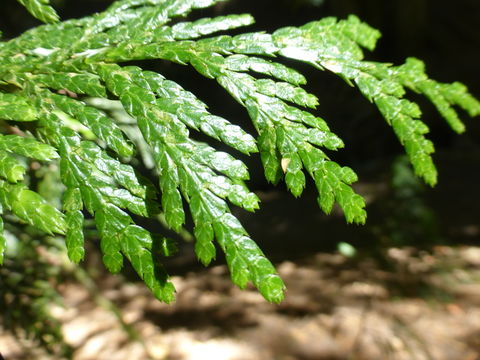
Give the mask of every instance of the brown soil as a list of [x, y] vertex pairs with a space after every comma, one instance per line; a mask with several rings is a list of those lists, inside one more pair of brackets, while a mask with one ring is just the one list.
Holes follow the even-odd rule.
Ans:
[[[66, 308], [53, 308], [53, 313], [63, 321], [65, 339], [75, 349], [73, 360], [177, 359], [242, 360], [325, 360], [330, 359], [361, 360], [475, 360], [480, 358], [480, 247], [451, 248], [439, 246], [428, 252], [405, 248], [392, 248], [384, 255], [392, 267], [387, 270], [370, 258], [348, 259], [336, 253], [322, 253], [293, 262], [285, 261], [277, 265], [288, 287], [287, 299], [279, 305], [267, 304], [254, 289], [240, 290], [231, 285], [226, 267], [219, 266], [173, 278], [179, 294], [174, 305], [165, 305], [154, 299], [142, 284], [127, 284], [118, 277], [109, 277], [102, 281], [103, 296], [118, 306], [122, 312], [121, 318], [139, 336], [129, 335], [115, 315], [78, 284], [68, 284], [63, 289]], [[16, 340], [5, 334], [0, 336], [0, 348], [6, 360], [29, 359], [50, 359], [26, 340]]]

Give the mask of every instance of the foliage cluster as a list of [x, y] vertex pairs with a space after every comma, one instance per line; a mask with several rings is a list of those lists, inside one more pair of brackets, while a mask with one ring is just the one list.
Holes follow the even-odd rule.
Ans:
[[[141, 218], [163, 219], [168, 228], [180, 233], [191, 216], [197, 258], [206, 265], [215, 259], [217, 247], [224, 251], [233, 282], [242, 288], [252, 283], [268, 301], [279, 302], [284, 298], [284, 285], [273, 266], [229, 209], [233, 205], [252, 212], [259, 208], [259, 199], [246, 185], [249, 175], [248, 168], [234, 155], [259, 153], [267, 181], [276, 184], [283, 180], [293, 196], [301, 196], [309, 176], [317, 187], [319, 207], [328, 215], [336, 203], [342, 210], [348, 223], [364, 223], [366, 219], [365, 201], [351, 186], [358, 178], [353, 170], [336, 162], [328, 153], [343, 148], [343, 142], [314, 111], [319, 103], [317, 97], [304, 89], [305, 77], [281, 59], [296, 60], [335, 74], [357, 89], [376, 106], [403, 145], [416, 174], [431, 186], [438, 180], [432, 156], [434, 148], [417, 104], [405, 97], [409, 91], [424, 95], [432, 102], [454, 131], [460, 133], [466, 130], [454, 107], [459, 107], [471, 116], [480, 115], [480, 104], [461, 83], [445, 84], [428, 78], [422, 61], [411, 57], [400, 66], [364, 60], [363, 49], [373, 50], [380, 36], [379, 32], [353, 16], [343, 20], [327, 18], [298, 27], [284, 27], [272, 33], [248, 32], [233, 36], [225, 35], [225, 31], [251, 25], [255, 20], [248, 14], [221, 16], [190, 21], [178, 20], [195, 10], [212, 6], [221, 0], [122, 0], [114, 2], [106, 11], [88, 17], [61, 22], [47, 0], [19, 0], [34, 16], [48, 24], [29, 30], [17, 38], [0, 43], [0, 114], [2, 133], [0, 140], [0, 198], [6, 230], [13, 224], [28, 224], [49, 234], [64, 235], [69, 258], [78, 264], [84, 257], [84, 218], [92, 219], [98, 231], [104, 264], [113, 273], [120, 271], [125, 257], [158, 299], [167, 303], [174, 300], [174, 287], [160, 261], [161, 257], [173, 255], [176, 247], [173, 241], [142, 226]], [[198, 73], [215, 82], [246, 109], [257, 133], [251, 134], [228, 120], [211, 113], [197, 96], [156, 72], [148, 71], [128, 63], [146, 59], [159, 59], [193, 67]], [[32, 170], [45, 167], [56, 168], [58, 197], [44, 197]], [[123, 123], [101, 109], [105, 103], [122, 108], [129, 115]], [[139, 165], [151, 159], [159, 181], [152, 181], [138, 171]], [[199, 132], [213, 139], [208, 144], [194, 139]], [[232, 148], [230, 153], [218, 151], [215, 146], [220, 142]], [[0, 262], [7, 242], [3, 236], [0, 240]]]

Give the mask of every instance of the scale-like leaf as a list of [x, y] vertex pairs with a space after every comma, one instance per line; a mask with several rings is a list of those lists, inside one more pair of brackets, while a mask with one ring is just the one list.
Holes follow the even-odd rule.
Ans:
[[[366, 220], [365, 201], [351, 186], [358, 178], [353, 170], [337, 163], [331, 153], [343, 147], [343, 141], [329, 129], [328, 123], [317, 114], [318, 99], [303, 88], [306, 78], [290, 66], [290, 60], [302, 61], [318, 69], [330, 71], [355, 87], [377, 107], [404, 147], [417, 174], [433, 185], [437, 175], [432, 159], [433, 145], [426, 137], [428, 130], [417, 104], [405, 98], [408, 90], [427, 96], [455, 131], [462, 132], [465, 128], [454, 107], [459, 107], [472, 116], [480, 114], [480, 103], [459, 83], [445, 84], [429, 79], [422, 62], [412, 58], [400, 66], [364, 61], [363, 48], [373, 50], [381, 33], [352, 16], [340, 21], [331, 17], [296, 27], [284, 27], [272, 33], [252, 32], [212, 36], [216, 33], [249, 25], [255, 20], [249, 15], [231, 15], [187, 21], [176, 18], [216, 4], [221, 0], [115, 0], [104, 13], [31, 29], [14, 40], [0, 42], [0, 115], [6, 135], [0, 135], [0, 194], [2, 206], [24, 221], [49, 233], [66, 234], [67, 254], [73, 262], [80, 262], [84, 256], [84, 214], [89, 213], [98, 228], [104, 263], [111, 272], [120, 272], [125, 256], [157, 298], [168, 303], [173, 300], [174, 288], [159, 261], [175, 251], [172, 241], [151, 233], [135, 223], [160, 217], [168, 227], [181, 234], [191, 216], [197, 258], [206, 266], [215, 258], [217, 247], [225, 253], [233, 282], [243, 289], [250, 281], [269, 301], [280, 302], [284, 295], [284, 285], [271, 264], [230, 210], [231, 204], [253, 212], [259, 207], [259, 198], [247, 188], [248, 169], [237, 157], [236, 150], [247, 155], [259, 151], [266, 179], [275, 184], [282, 180], [294, 197], [302, 194], [310, 177], [317, 187], [319, 208], [329, 214], [337, 203], [350, 223], [362, 223]], [[255, 134], [250, 134], [243, 129], [241, 117], [231, 121], [215, 114], [202, 100], [202, 94], [195, 95], [161, 74], [126, 64], [147, 59], [158, 59], [192, 67], [200, 74], [215, 81], [243, 107], [253, 123]], [[61, 212], [35, 192], [28, 188], [36, 183], [30, 173], [39, 164], [21, 157], [44, 161], [58, 159], [59, 178], [46, 187], [48, 176], [38, 170], [38, 192], [44, 194], [56, 183], [58, 192], [64, 192]], [[47, 0], [19, 0], [36, 16], [45, 22], [55, 22], [57, 17]], [[139, 173], [149, 173], [153, 169], [158, 179], [158, 188]], [[233, 152], [216, 149], [218, 143], [230, 146]], [[6, 241], [0, 235], [0, 255]], [[288, 66], [279, 61], [279, 56], [289, 59]], [[208, 143], [197, 141], [198, 131]], [[51, 162], [49, 171], [55, 169], [57, 162]], [[139, 154], [135, 154], [134, 143], [138, 146]]]
[[66, 224], [63, 214], [49, 204], [38, 194], [28, 189], [23, 184], [11, 184], [0, 180], [0, 200], [4, 208], [10, 210], [17, 216], [24, 221], [50, 234], [54, 233], [65, 234], [66, 230]]
[[34, 77], [35, 81], [60, 92], [64, 91], [68, 91], [71, 95], [76, 96], [79, 94], [92, 96], [105, 97], [107, 95], [104, 87], [100, 82], [98, 76], [90, 73], [68, 73], [52, 72], [54, 73], [40, 74]]
[[115, 151], [122, 156], [130, 156], [133, 154], [134, 150], [132, 145], [114, 121], [98, 110], [92, 107], [86, 105], [79, 101], [76, 101], [65, 96], [51, 94], [50, 96], [56, 106], [70, 116], [80, 122], [92, 131], [97, 136], [104, 141]]
[[37, 119], [37, 112], [35, 108], [31, 105], [27, 97], [15, 94], [4, 93], [0, 92], [0, 119], [8, 120], [21, 121], [33, 121]]
[[[163, 268], [155, 258], [158, 254], [153, 253], [154, 242], [162, 242], [154, 246], [160, 249], [170, 247], [167, 244], [170, 240], [158, 238], [155, 240], [149, 232], [142, 228], [134, 225], [129, 225], [124, 231], [121, 244], [123, 252], [132, 264], [139, 275], [157, 298], [163, 302], [170, 303], [174, 300], [175, 289], [172, 283], [168, 280], [168, 276]], [[169, 256], [169, 252], [163, 252], [162, 255]]]
[[26, 170], [24, 166], [14, 157], [10, 155], [4, 151], [0, 151], [0, 176], [8, 180], [9, 182], [14, 183], [23, 180]]
[[26, 7], [27, 10], [36, 18], [46, 23], [53, 23], [58, 22], [59, 18], [55, 10], [49, 5], [50, 1], [48, 0], [16, 0]]
[[16, 135], [0, 135], [0, 149], [4, 151], [11, 152], [27, 157], [39, 160], [43, 160], [47, 161], [58, 158], [59, 156], [55, 148], [49, 145], [40, 142], [32, 138], [29, 138]]
[[84, 248], [83, 222], [84, 218], [80, 210], [74, 212], [70, 212], [66, 214], [66, 220], [67, 230], [65, 240], [67, 248], [67, 252], [68, 256], [73, 262], [78, 263], [84, 258], [85, 251]]

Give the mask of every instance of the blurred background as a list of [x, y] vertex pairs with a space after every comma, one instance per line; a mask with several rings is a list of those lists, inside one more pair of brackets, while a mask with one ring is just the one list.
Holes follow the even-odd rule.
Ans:
[[[364, 226], [347, 225], [338, 211], [327, 217], [318, 208], [313, 184], [296, 200], [281, 186], [271, 186], [265, 182], [258, 155], [243, 159], [251, 169], [250, 187], [262, 199], [262, 208], [254, 214], [233, 210], [270, 259], [274, 260], [288, 287], [287, 298], [281, 305], [267, 304], [252, 288], [242, 292], [231, 285], [222, 257], [206, 270], [196, 262], [187, 233], [181, 241], [181, 253], [165, 262], [179, 292], [175, 305], [158, 304], [128, 267], [119, 277], [105, 273], [93, 239], [85, 261], [80, 267], [71, 266], [62, 254], [62, 240], [40, 235], [26, 236], [18, 229], [19, 246], [0, 272], [0, 352], [8, 359], [230, 359], [247, 360], [266, 359], [305, 360], [349, 359], [396, 359], [480, 360], [480, 220], [480, 124], [478, 118], [471, 119], [462, 113], [468, 131], [463, 135], [454, 134], [427, 100], [411, 95], [422, 107], [424, 121], [429, 125], [436, 150], [434, 158], [439, 171], [439, 184], [430, 189], [414, 176], [393, 133], [376, 110], [359, 92], [338, 78], [297, 63], [287, 63], [302, 72], [310, 80], [306, 88], [321, 99], [317, 114], [327, 120], [332, 130], [344, 140], [346, 147], [331, 158], [356, 170], [360, 179], [355, 189], [367, 199], [368, 223]], [[188, 20], [231, 13], [251, 13], [258, 21], [245, 31], [272, 30], [285, 26], [298, 25], [327, 16], [345, 17], [353, 13], [383, 33], [376, 51], [367, 54], [368, 60], [400, 64], [410, 55], [426, 61], [428, 75], [441, 82], [462, 81], [476, 97], [480, 97], [480, 3], [476, 0], [389, 0], [229, 0], [207, 10], [195, 11]], [[208, 104], [211, 112], [253, 130], [245, 112], [221, 90], [188, 68], [162, 62], [142, 62], [137, 64], [156, 71], [180, 83]], [[39, 23], [13, 0], [2, 0], [0, 27], [6, 40]], [[105, 9], [112, 1], [96, 0], [60, 0], [52, 2], [63, 19], [79, 17]], [[53, 171], [45, 177], [44, 191], [52, 193]]]

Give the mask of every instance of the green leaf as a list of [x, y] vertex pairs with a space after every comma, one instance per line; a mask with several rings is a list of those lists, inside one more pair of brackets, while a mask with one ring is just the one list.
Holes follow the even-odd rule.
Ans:
[[182, 22], [174, 25], [171, 29], [171, 36], [176, 39], [180, 40], [197, 38], [203, 35], [208, 35], [215, 32], [238, 28], [238, 27], [250, 25], [254, 23], [254, 20], [252, 16], [248, 14], [243, 14], [241, 15], [235, 15], [219, 16], [215, 18], [205, 18], [192, 22]]
[[24, 165], [23, 165], [14, 157], [10, 155], [4, 151], [0, 151], [0, 176], [6, 179], [10, 182], [15, 183], [19, 181], [23, 180], [24, 176], [26, 170]]
[[37, 120], [37, 111], [30, 103], [27, 97], [21, 96], [22, 95], [7, 94], [0, 92], [0, 119], [19, 121], [25, 122]]
[[195, 248], [195, 252], [199, 260], [206, 266], [216, 257], [216, 251], [215, 246], [213, 242], [214, 238], [214, 233], [213, 228], [211, 223], [202, 223], [200, 222], [195, 225], [194, 234], [196, 239]]
[[122, 251], [132, 264], [134, 268], [145, 283], [151, 290], [156, 297], [160, 300], [167, 303], [171, 303], [174, 299], [175, 288], [168, 278], [168, 276], [163, 268], [154, 257], [151, 249], [155, 247], [154, 243], [160, 241], [164, 243], [169, 242], [164, 239], [154, 239], [149, 232], [139, 226], [130, 225], [124, 231], [121, 243]]
[[[404, 147], [417, 174], [432, 186], [438, 177], [431, 156], [435, 147], [426, 137], [428, 130], [417, 104], [405, 98], [410, 90], [428, 97], [455, 132], [463, 132], [465, 127], [457, 112], [458, 107], [472, 116], [480, 114], [480, 104], [461, 83], [443, 84], [429, 78], [421, 61], [411, 58], [401, 65], [364, 61], [364, 49], [373, 50], [380, 36], [379, 32], [353, 16], [341, 21], [331, 17], [297, 27], [289, 26], [271, 33], [257, 32], [213, 35], [219, 32], [250, 25], [255, 21], [250, 15], [232, 15], [183, 21], [191, 11], [215, 5], [220, 0], [119, 0], [102, 13], [30, 29], [15, 39], [0, 43], [0, 119], [5, 133], [26, 135], [0, 135], [0, 184], [0, 197], [3, 207], [24, 221], [50, 233], [66, 234], [68, 256], [77, 263], [84, 257], [83, 216], [88, 211], [97, 226], [104, 263], [111, 272], [119, 272], [125, 256], [156, 297], [165, 302], [173, 301], [174, 288], [159, 261], [175, 252], [175, 245], [172, 241], [153, 234], [136, 224], [162, 218], [168, 227], [181, 234], [191, 217], [197, 258], [206, 265], [215, 259], [217, 248], [225, 253], [232, 279], [241, 288], [252, 282], [267, 300], [278, 303], [284, 297], [284, 286], [275, 269], [230, 210], [231, 204], [252, 212], [259, 208], [259, 199], [246, 185], [249, 175], [247, 166], [237, 158], [237, 151], [247, 155], [259, 151], [266, 179], [275, 184], [283, 180], [293, 196], [301, 196], [310, 176], [318, 191], [318, 204], [324, 212], [330, 213], [336, 203], [343, 210], [347, 222], [362, 223], [366, 221], [365, 202], [351, 185], [359, 179], [353, 170], [338, 163], [332, 153], [344, 147], [343, 142], [314, 111], [320, 101], [305, 89], [306, 78], [294, 68], [294, 61], [302, 61], [320, 70], [328, 70], [359, 90], [381, 113]], [[253, 133], [246, 132], [241, 112], [235, 119], [225, 119], [212, 111], [202, 100], [203, 94], [193, 94], [163, 75], [134, 66], [125, 66], [135, 61], [143, 67], [149, 58], [189, 66], [221, 87], [245, 109], [253, 124]], [[20, 0], [34, 15], [47, 22], [55, 22], [57, 17], [47, 0]], [[47, 173], [36, 169], [38, 162], [28, 163], [23, 157], [44, 161], [58, 159], [59, 175], [51, 175], [57, 163], [49, 164]], [[63, 215], [52, 206], [63, 190]], [[158, 176], [158, 188], [139, 173]], [[29, 190], [30, 182], [40, 193]], [[0, 253], [5, 242], [0, 236]], [[225, 144], [235, 151], [224, 151]], [[9, 121], [30, 122], [14, 124]]]
[[63, 200], [63, 210], [67, 212], [75, 212], [81, 210], [82, 210], [83, 205], [80, 188], [68, 187], [64, 193]]
[[95, 213], [95, 222], [100, 233], [101, 239], [101, 247], [103, 254], [103, 261], [108, 270], [113, 273], [116, 273], [120, 271], [123, 265], [123, 257], [121, 253], [122, 241], [123, 233], [127, 227], [132, 223], [131, 218], [124, 212], [114, 205], [107, 204]]
[[97, 136], [116, 152], [122, 156], [132, 156], [134, 151], [133, 146], [117, 125], [108, 117], [100, 111], [68, 97], [52, 94], [51, 98], [54, 102], [56, 106], [67, 114], [76, 119], [92, 131]]
[[49, 5], [50, 1], [48, 0], [16, 0], [20, 3], [25, 6], [30, 13], [36, 18], [40, 20], [45, 23], [53, 23], [58, 22], [59, 18], [57, 14], [53, 8]]
[[[366, 218], [365, 203], [353, 190], [348, 183], [342, 180], [334, 180], [340, 175], [334, 173], [339, 171], [330, 167], [326, 168], [320, 164], [327, 158], [325, 154], [314, 146], [322, 146], [333, 150], [343, 146], [343, 142], [335, 134], [331, 133], [323, 120], [307, 115], [280, 100], [284, 98], [305, 106], [307, 101], [297, 99], [292, 95], [287, 96], [283, 93], [280, 97], [274, 82], [263, 82], [274, 86], [270, 93], [266, 90], [258, 91], [257, 81], [248, 75], [225, 72], [223, 76], [219, 78], [219, 83], [241, 103], [245, 105], [260, 135], [257, 140], [267, 180], [276, 183], [281, 179], [284, 173], [287, 186], [294, 196], [300, 196], [305, 186], [306, 180], [303, 171], [304, 167], [314, 180], [321, 195], [319, 202], [322, 209], [328, 214], [335, 201], [338, 201], [344, 211], [348, 222], [364, 223]], [[297, 93], [304, 99], [308, 99], [308, 93], [301, 91]], [[296, 93], [295, 87], [288, 88]], [[332, 181], [322, 181], [326, 177]], [[316, 103], [312, 100], [311, 106]]]
[[50, 88], [64, 92], [68, 91], [76, 96], [78, 94], [82, 94], [91, 96], [106, 97], [107, 95], [104, 86], [100, 83], [98, 75], [87, 73], [76, 73], [68, 72], [70, 73], [51, 72], [53, 73], [35, 75], [34, 80]]
[[49, 145], [40, 142], [32, 138], [29, 138], [16, 135], [0, 135], [0, 149], [4, 151], [16, 153], [16, 154], [35, 159], [40, 160], [48, 161], [53, 159], [57, 159], [59, 156], [55, 148]]
[[66, 221], [67, 229], [66, 236], [65, 240], [67, 248], [67, 252], [69, 259], [75, 263], [79, 263], [84, 257], [85, 253], [84, 246], [83, 223], [84, 218], [81, 211], [76, 211], [72, 212], [68, 212], [66, 215]]
[[237, 72], [242, 72], [253, 71], [262, 74], [269, 75], [273, 77], [287, 82], [293, 85], [299, 85], [307, 83], [305, 77], [300, 73], [282, 64], [273, 62], [265, 59], [236, 54], [226, 57], [225, 66], [230, 70]]
[[394, 69], [396, 77], [401, 84], [427, 96], [455, 132], [460, 133], [465, 132], [465, 126], [459, 117], [453, 106], [458, 106], [469, 113], [470, 116], [475, 116], [480, 114], [480, 102], [470, 95], [466, 87], [462, 83], [445, 84], [429, 79], [425, 72], [425, 66], [423, 62], [414, 58], [408, 58], [405, 64]]
[[235, 217], [227, 213], [216, 220], [213, 225], [216, 237], [219, 243], [226, 255], [227, 261], [231, 274], [232, 281], [242, 289], [247, 285], [248, 281], [252, 281], [262, 294], [268, 301], [277, 303], [283, 300], [285, 286], [282, 280], [278, 276], [274, 267], [265, 257], [254, 241], [249, 238], [246, 232]]
[[99, 170], [108, 176], [112, 177], [117, 183], [127, 189], [134, 195], [146, 200], [147, 196], [155, 196], [155, 189], [153, 185], [150, 181], [143, 177], [134, 170], [132, 166], [124, 164], [108, 155], [108, 154], [95, 144], [89, 141], [83, 141], [80, 145], [81, 150], [80, 157], [86, 161], [91, 162]]
[[66, 233], [67, 226], [65, 222], [63, 214], [49, 204], [37, 193], [27, 189], [21, 184], [10, 184], [0, 180], [0, 195], [2, 203], [5, 208], [10, 210], [17, 216], [24, 221], [44, 231], [49, 234], [57, 233], [62, 234]]
[[[366, 222], [365, 201], [360, 195], [357, 195], [349, 185], [352, 180], [356, 180], [356, 175], [352, 176], [352, 170], [348, 168], [341, 168], [338, 164], [331, 161], [324, 161], [316, 165], [315, 178], [319, 195], [318, 201], [322, 210], [328, 214], [332, 208], [335, 199], [343, 210], [348, 223], [355, 223], [362, 224]], [[307, 154], [301, 154], [307, 156]]]

